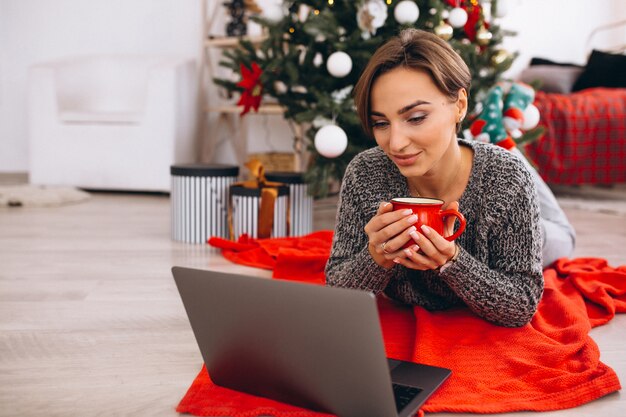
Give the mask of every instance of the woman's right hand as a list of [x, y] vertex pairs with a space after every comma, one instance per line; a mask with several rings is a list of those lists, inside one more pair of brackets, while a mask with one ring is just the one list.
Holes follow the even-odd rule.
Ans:
[[414, 225], [418, 220], [416, 215], [414, 215], [410, 209], [393, 211], [392, 203], [382, 201], [376, 213], [365, 226], [364, 230], [368, 237], [368, 248], [371, 255], [376, 263], [384, 267], [389, 268], [394, 265], [393, 259], [405, 256], [402, 248], [408, 241], [412, 241], [410, 233], [416, 230]]

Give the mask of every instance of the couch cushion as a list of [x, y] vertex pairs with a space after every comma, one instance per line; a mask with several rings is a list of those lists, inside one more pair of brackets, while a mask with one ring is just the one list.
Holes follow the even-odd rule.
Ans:
[[626, 55], [617, 54], [613, 54], [596, 50], [593, 50], [584, 71], [580, 76], [574, 85], [572, 90], [577, 91], [594, 87], [622, 88], [626, 88]]
[[584, 68], [584, 66], [583, 65], [579, 65], [572, 63], [567, 63], [559, 62], [544, 58], [538, 57], [533, 57], [530, 62], [529, 66], [558, 66], [573, 67]]
[[583, 71], [583, 67], [573, 66], [549, 65], [534, 65], [522, 71], [520, 75], [520, 81], [530, 84], [536, 81], [540, 82], [539, 90], [546, 92], [566, 94], [571, 92], [574, 84]]

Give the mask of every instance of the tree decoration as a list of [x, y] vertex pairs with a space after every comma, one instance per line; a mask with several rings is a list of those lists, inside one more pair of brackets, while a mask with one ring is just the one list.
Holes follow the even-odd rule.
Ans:
[[443, 21], [441, 21], [434, 29], [434, 33], [441, 38], [447, 41], [451, 39], [453, 35], [453, 27]]
[[493, 37], [493, 34], [483, 26], [476, 32], [476, 41], [479, 45], [483, 46], [487, 46], [490, 42]]
[[328, 58], [326, 67], [329, 73], [335, 77], [342, 78], [349, 74], [352, 68], [352, 60], [348, 54], [342, 51], [338, 51], [331, 54]]
[[224, 4], [228, 11], [230, 16], [230, 20], [226, 26], [226, 32], [228, 36], [242, 36], [246, 35], [247, 31], [247, 26], [245, 16], [245, 7], [244, 0], [232, 0]]
[[491, 64], [495, 67], [497, 67], [503, 64], [508, 60], [511, 59], [511, 54], [505, 50], [503, 49], [499, 49], [495, 50], [490, 59]]
[[333, 124], [329, 124], [319, 129], [316, 134], [314, 141], [315, 147], [319, 154], [327, 158], [335, 158], [341, 155], [346, 149], [348, 144], [348, 140], [346, 132], [338, 126]]
[[312, 62], [315, 67], [320, 67], [323, 62], [323, 57], [321, 53], [319, 52], [317, 52], [314, 57], [313, 61]]
[[453, 28], [457, 28], [464, 27], [468, 20], [468, 15], [465, 9], [460, 7], [456, 7], [450, 11], [448, 18], [448, 22]]
[[489, 76], [491, 72], [492, 71], [488, 68], [481, 68], [478, 73], [480, 77], [485, 78]]
[[256, 62], [252, 62], [250, 70], [242, 64], [240, 64], [240, 69], [242, 76], [242, 80], [236, 86], [243, 88], [240, 98], [237, 105], [245, 106], [240, 116], [242, 116], [249, 112], [251, 107], [257, 112], [260, 105], [263, 91], [263, 86], [260, 81], [260, 78], [262, 71]]
[[468, 16], [467, 20], [464, 26], [464, 32], [468, 39], [472, 42], [476, 41], [477, 28], [481, 22], [484, 26], [488, 28], [489, 24], [485, 22], [483, 8], [477, 0], [444, 0], [448, 5], [455, 8], [461, 8], [465, 10]]
[[278, 94], [283, 94], [287, 93], [288, 89], [285, 83], [281, 81], [277, 81], [275, 82], [274, 83], [274, 91]]
[[366, 0], [359, 8], [357, 11], [357, 23], [362, 32], [362, 36], [364, 39], [368, 39], [372, 36], [376, 35], [377, 30], [384, 25], [388, 15], [387, 11], [387, 7], [383, 1], [384, 0]]
[[395, 6], [394, 11], [394, 17], [397, 22], [402, 25], [409, 24], [414, 24], [418, 20], [419, 16], [419, 9], [415, 2], [411, 0], [402, 0]]
[[[501, 80], [502, 74], [517, 56], [502, 49], [502, 40], [513, 33], [502, 31], [496, 21], [491, 21], [479, 0], [361, 0], [347, 1], [325, 0], [263, 0], [263, 13], [247, 17], [262, 26], [266, 38], [254, 44], [244, 38], [240, 40], [238, 48], [223, 49], [221, 65], [240, 75], [242, 81], [256, 74], [256, 80], [241, 84], [231, 79], [214, 79], [215, 83], [229, 92], [242, 94], [240, 101], [246, 111], [260, 105], [262, 94], [277, 101], [285, 111], [284, 116], [291, 126], [297, 124], [304, 128], [294, 145], [304, 147], [309, 157], [304, 163], [307, 170], [305, 177], [313, 194], [321, 197], [336, 186], [350, 160], [359, 152], [376, 144], [361, 128], [351, 91], [375, 50], [386, 41], [407, 26], [419, 28], [442, 35], [470, 67], [472, 78], [468, 106], [472, 114], [477, 113], [476, 105], [485, 99], [489, 90]], [[317, 148], [315, 138], [319, 130], [331, 121], [347, 135], [347, 145], [335, 156], [329, 159], [324, 143], [328, 141], [324, 132], [319, 140], [321, 152]], [[467, 12], [467, 22], [463, 26], [452, 28], [451, 23], [460, 24], [455, 19], [456, 7]], [[480, 45], [476, 36], [479, 29], [487, 31], [492, 36], [485, 45]], [[501, 0], [490, 0], [493, 11]], [[462, 124], [466, 129], [471, 123], [469, 116]], [[518, 143], [530, 135], [526, 130], [522, 139], [514, 139]], [[447, 24], [444, 16], [449, 11]], [[253, 62], [259, 69], [255, 73]]]

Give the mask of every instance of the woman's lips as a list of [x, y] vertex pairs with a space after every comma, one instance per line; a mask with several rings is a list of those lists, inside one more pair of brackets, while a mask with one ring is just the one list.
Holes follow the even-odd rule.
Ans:
[[406, 155], [391, 155], [391, 157], [395, 164], [399, 166], [409, 166], [415, 163], [416, 160], [421, 153], [422, 152], [414, 154]]

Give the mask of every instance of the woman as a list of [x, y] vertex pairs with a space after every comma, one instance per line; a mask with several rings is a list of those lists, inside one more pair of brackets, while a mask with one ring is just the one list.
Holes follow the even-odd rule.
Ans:
[[[436, 310], [464, 304], [481, 317], [498, 325], [516, 327], [528, 323], [535, 312], [543, 290], [540, 219], [537, 195], [531, 175], [520, 159], [512, 153], [496, 146], [457, 139], [458, 128], [467, 111], [470, 73], [466, 65], [447, 43], [430, 33], [408, 28], [376, 51], [355, 87], [355, 99], [358, 113], [365, 130], [373, 136], [379, 146], [358, 154], [348, 166], [343, 180], [332, 251], [326, 270], [328, 285], [361, 289], [381, 293], [405, 303]], [[445, 201], [448, 208], [457, 208], [467, 219], [466, 231], [454, 242], [450, 242], [430, 228], [415, 229], [416, 218], [410, 213], [392, 211], [391, 198], [410, 196], [434, 197]], [[452, 226], [449, 221], [445, 235], [450, 235]], [[408, 249], [401, 248], [409, 240], [413, 245]]]

